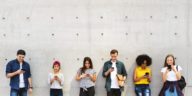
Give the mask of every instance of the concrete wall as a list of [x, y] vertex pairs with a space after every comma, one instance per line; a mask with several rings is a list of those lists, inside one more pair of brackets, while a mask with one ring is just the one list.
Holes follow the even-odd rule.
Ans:
[[74, 79], [74, 77], [79, 67], [81, 67], [84, 56], [89, 56], [93, 59], [94, 67], [96, 70], [98, 75], [98, 79], [96, 83], [96, 96], [106, 96], [104, 85], [104, 80], [101, 76], [101, 72], [104, 62], [110, 58], [109, 55], [110, 50], [114, 48], [119, 50], [119, 59], [125, 63], [128, 74], [128, 79], [125, 93], [124, 91], [123, 96], [135, 96], [134, 93], [132, 81], [132, 75], [135, 64], [135, 59], [137, 55], [145, 53], [151, 56], [153, 60], [152, 71], [153, 69], [153, 81], [151, 85], [152, 92], [152, 96], [157, 96], [158, 93], [162, 85], [160, 74], [160, 70], [163, 65], [164, 59], [167, 54], [171, 53], [176, 56], [176, 63], [182, 66], [183, 70], [182, 74], [186, 77], [188, 84], [184, 92], [186, 96], [191, 96], [190, 93], [192, 90], [192, 75], [190, 74], [192, 58], [192, 38], [192, 2], [189, 0], [0, 0], [0, 77], [0, 96], [9, 96], [9, 80], [5, 76], [5, 67], [7, 62], [15, 58], [17, 49], [25, 49], [27, 53], [26, 61], [28, 61], [31, 65], [34, 89], [33, 96], [49, 96], [49, 88], [47, 81], [48, 74], [51, 70], [52, 62], [55, 60], [60, 60], [62, 64], [62, 71], [65, 77], [64, 92], [64, 96], [78, 96], [79, 89], [78, 84]]

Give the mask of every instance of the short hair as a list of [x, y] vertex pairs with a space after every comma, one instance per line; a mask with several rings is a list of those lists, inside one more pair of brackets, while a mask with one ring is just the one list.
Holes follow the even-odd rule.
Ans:
[[22, 49], [21, 49], [17, 51], [17, 55], [26, 55], [26, 52]]
[[114, 49], [112, 49], [110, 53], [110, 54], [114, 54], [117, 53], [118, 55], [118, 50]]
[[59, 67], [59, 69], [61, 69], [60, 66], [61, 68], [61, 63], [58, 61], [54, 61], [53, 64], [52, 68], [54, 68], [55, 65], [58, 65]]
[[141, 55], [140, 55], [136, 58], [136, 62], [138, 66], [140, 66], [144, 63], [145, 59], [147, 62], [147, 66], [150, 66], [152, 64], [152, 60], [151, 57], [147, 56], [149, 55], [143, 54]]

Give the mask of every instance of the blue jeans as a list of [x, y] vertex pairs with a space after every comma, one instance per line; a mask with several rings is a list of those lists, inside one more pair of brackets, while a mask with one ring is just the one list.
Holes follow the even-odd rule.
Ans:
[[23, 88], [22, 88], [18, 90], [14, 89], [11, 89], [10, 96], [27, 96], [27, 89]]
[[63, 96], [63, 90], [61, 89], [50, 89], [50, 96]]
[[165, 92], [165, 96], [178, 96], [177, 93], [175, 86], [174, 88], [174, 92], [170, 92], [169, 89], [171, 88], [168, 88]]
[[151, 92], [150, 88], [148, 84], [137, 84], [139, 85], [135, 85], [135, 90], [136, 96], [151, 96]]

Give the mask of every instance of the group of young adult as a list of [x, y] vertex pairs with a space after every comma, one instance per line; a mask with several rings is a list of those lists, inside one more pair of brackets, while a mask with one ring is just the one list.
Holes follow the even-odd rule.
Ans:
[[[30, 66], [24, 59], [26, 54], [24, 50], [18, 50], [17, 53], [17, 57], [16, 59], [9, 62], [6, 66], [6, 77], [11, 79], [10, 80], [10, 88], [11, 86], [10, 96], [27, 96], [28, 91], [31, 93], [33, 90], [31, 75]], [[124, 63], [120, 61], [117, 59], [118, 55], [118, 51], [116, 49], [112, 49], [110, 53], [111, 59], [105, 62], [103, 68], [102, 77], [106, 78], [105, 85], [107, 96], [121, 96], [121, 93], [124, 89], [125, 81], [127, 77], [127, 72]], [[152, 81], [152, 72], [150, 66], [152, 63], [152, 58], [145, 54], [141, 54], [143, 55], [139, 55], [136, 59], [136, 63], [137, 65], [135, 68], [133, 74], [133, 80], [135, 87], [135, 92], [136, 96], [151, 96], [151, 93], [150, 84]], [[181, 76], [181, 72], [182, 68], [178, 65], [175, 64], [175, 59], [173, 55], [167, 55], [165, 59], [164, 67], [161, 70], [162, 75], [162, 79], [164, 83], [163, 87], [159, 94], [159, 96], [184, 96], [181, 90], [178, 85], [177, 81], [180, 80]], [[92, 61], [90, 57], [85, 57], [83, 61], [83, 67], [79, 68], [76, 75], [76, 80], [80, 82], [79, 83], [80, 89], [79, 96], [95, 96], [95, 90], [94, 86], [97, 79], [96, 71], [94, 70]], [[48, 76], [48, 83], [50, 86], [50, 96], [63, 96], [63, 92], [64, 76], [62, 72], [60, 72], [61, 67], [61, 63], [58, 61], [54, 61], [53, 64], [53, 72], [51, 72]]]

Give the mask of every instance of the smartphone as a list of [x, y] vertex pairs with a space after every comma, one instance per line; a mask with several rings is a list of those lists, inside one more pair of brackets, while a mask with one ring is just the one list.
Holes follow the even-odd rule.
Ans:
[[171, 65], [167, 65], [168, 69], [171, 70]]
[[27, 70], [24, 69], [20, 69], [25, 72]]
[[148, 76], [149, 74], [149, 72], [147, 72], [146, 71], [145, 76]]
[[89, 75], [91, 74], [86, 74], [87, 77], [91, 76]]
[[55, 74], [54, 78], [58, 78], [57, 74], [56, 76]]

